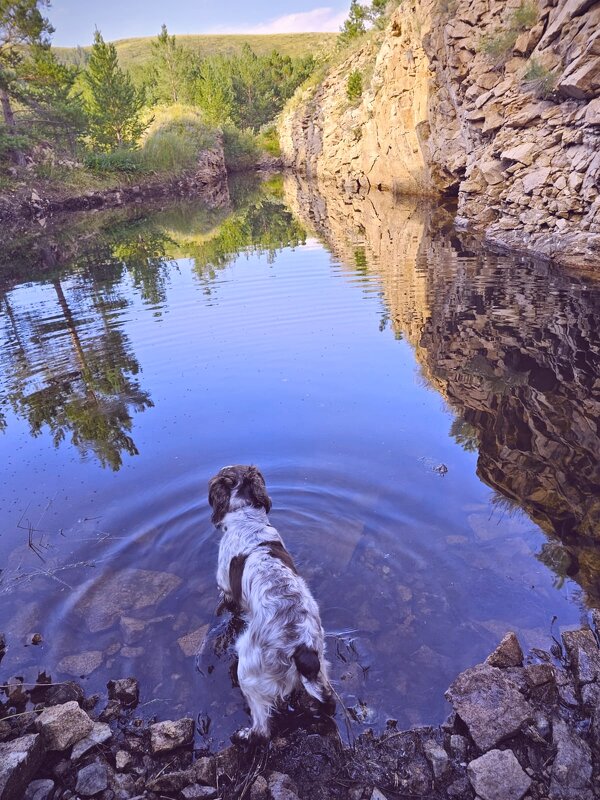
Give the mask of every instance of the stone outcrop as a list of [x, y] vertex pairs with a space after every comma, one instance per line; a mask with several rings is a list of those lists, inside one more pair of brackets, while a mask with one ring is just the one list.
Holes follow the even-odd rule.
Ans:
[[[458, 194], [457, 223], [502, 246], [529, 251], [580, 266], [599, 264], [600, 252], [600, 3], [587, 0], [543, 0], [526, 4], [535, 14], [523, 24], [517, 14], [521, 0], [405, 0], [392, 16], [385, 32], [372, 35], [362, 47], [351, 52], [345, 61], [331, 69], [316, 90], [305, 90], [282, 115], [280, 130], [285, 164], [308, 176], [331, 180], [347, 187], [380, 187], [399, 193]], [[345, 96], [348, 74], [359, 70], [366, 85], [359, 102], [352, 102]]]

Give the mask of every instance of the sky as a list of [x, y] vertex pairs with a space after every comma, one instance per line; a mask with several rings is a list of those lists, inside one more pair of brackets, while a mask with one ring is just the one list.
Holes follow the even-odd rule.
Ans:
[[56, 30], [51, 41], [58, 46], [90, 45], [96, 26], [107, 40], [156, 35], [164, 22], [172, 34], [194, 33], [276, 33], [314, 31], [338, 31], [349, 7], [349, 0], [325, 0], [321, 6], [317, 0], [280, 0], [276, 3], [266, 0], [225, 0], [221, 3], [204, 0], [99, 0], [52, 0], [52, 5], [46, 13]]

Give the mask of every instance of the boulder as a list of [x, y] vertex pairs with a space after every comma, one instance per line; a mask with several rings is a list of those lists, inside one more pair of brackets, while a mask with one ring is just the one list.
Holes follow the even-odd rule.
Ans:
[[449, 759], [448, 755], [442, 746], [432, 739], [424, 743], [424, 751], [427, 758], [431, 765], [435, 779], [441, 778], [445, 773], [449, 766]]
[[563, 642], [574, 674], [580, 685], [600, 680], [600, 649], [591, 630], [579, 629], [580, 630], [565, 631], [562, 635]]
[[491, 666], [501, 668], [520, 667], [523, 663], [523, 653], [517, 637], [514, 632], [509, 632], [504, 637], [496, 649], [486, 659], [485, 663]]
[[23, 800], [49, 800], [50, 797], [54, 789], [54, 782], [50, 779], [39, 779], [31, 782], [26, 790]]
[[74, 745], [71, 754], [71, 760], [75, 762], [91, 749], [109, 740], [112, 736], [111, 728], [108, 724], [100, 722], [95, 722], [89, 735], [82, 739]]
[[533, 142], [524, 142], [516, 146], [507, 149], [501, 152], [501, 159], [519, 162], [526, 165], [531, 165], [533, 162], [533, 154], [538, 146]]
[[0, 800], [11, 800], [22, 797], [25, 790], [43, 761], [44, 755], [43, 739], [37, 734], [30, 734], [0, 745]]
[[589, 791], [592, 772], [592, 758], [589, 746], [560, 719], [555, 719], [553, 725], [553, 742], [557, 750], [552, 768], [550, 789], [549, 794], [550, 800], [583, 800]]
[[499, 669], [482, 663], [460, 674], [444, 695], [452, 705], [454, 710], [467, 726], [470, 734], [477, 746], [484, 751], [491, 749], [500, 742], [518, 732], [523, 724], [533, 718], [533, 709], [520, 692], [516, 684]]
[[268, 784], [264, 776], [258, 775], [252, 784], [250, 791], [250, 800], [268, 800]]
[[153, 754], [166, 752], [192, 744], [194, 733], [194, 720], [190, 718], [184, 718], [176, 721], [169, 720], [151, 725], [150, 727], [151, 745], [151, 750]]
[[532, 782], [530, 778], [523, 770], [514, 754], [511, 750], [501, 751], [495, 748], [469, 763], [467, 770], [468, 776], [474, 791], [481, 800], [520, 800], [528, 790]]
[[562, 75], [557, 84], [557, 88], [562, 94], [573, 98], [580, 99], [593, 98], [597, 96], [600, 89], [600, 57], [591, 57], [584, 55], [576, 59], [566, 72]]
[[271, 800], [298, 800], [296, 785], [288, 775], [274, 771], [269, 777], [268, 782]]
[[81, 769], [78, 773], [76, 787], [76, 792], [83, 797], [92, 797], [104, 791], [108, 786], [108, 772], [106, 764], [95, 762]]
[[80, 707], [76, 701], [70, 701], [63, 704], [46, 708], [39, 716], [36, 721], [37, 730], [41, 733], [46, 750], [57, 750], [61, 751], [66, 749], [90, 734], [95, 725], [90, 718]]

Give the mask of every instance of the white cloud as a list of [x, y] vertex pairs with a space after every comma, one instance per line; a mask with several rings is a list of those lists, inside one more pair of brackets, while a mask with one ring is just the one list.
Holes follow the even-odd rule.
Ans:
[[337, 11], [330, 7], [320, 7], [308, 11], [292, 13], [280, 16], [252, 26], [242, 26], [235, 28], [231, 27], [214, 29], [214, 33], [237, 33], [260, 34], [292, 33], [307, 32], [326, 32], [330, 31], [337, 32], [347, 15], [346, 11]]

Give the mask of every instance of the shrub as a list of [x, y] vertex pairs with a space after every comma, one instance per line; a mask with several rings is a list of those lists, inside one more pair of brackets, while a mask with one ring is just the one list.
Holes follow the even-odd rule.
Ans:
[[279, 138], [276, 127], [274, 126], [268, 126], [259, 133], [257, 139], [257, 145], [271, 156], [278, 157], [281, 155], [281, 150]]
[[95, 172], [102, 173], [124, 173], [129, 174], [137, 172], [141, 170], [138, 153], [128, 149], [118, 149], [111, 152], [95, 152], [87, 154], [84, 159], [84, 163], [87, 168]]
[[511, 54], [518, 37], [518, 31], [511, 29], [505, 30], [500, 30], [493, 34], [487, 35], [482, 38], [479, 49], [498, 65], [505, 62]]
[[348, 77], [346, 91], [348, 99], [352, 101], [357, 100], [362, 96], [363, 90], [363, 82], [362, 75], [358, 70], [354, 70]]
[[533, 2], [522, 2], [512, 15], [511, 23], [511, 27], [519, 31], [524, 31], [530, 29], [537, 23], [539, 14], [537, 4]]
[[550, 70], [545, 67], [535, 58], [531, 58], [528, 63], [527, 70], [524, 76], [524, 82], [529, 89], [540, 99], [546, 99], [551, 96], [555, 89], [557, 80], [557, 76]]
[[190, 107], [177, 105], [158, 110], [144, 138], [139, 155], [145, 169], [158, 172], [178, 172], [192, 167], [197, 160], [199, 152], [212, 146], [215, 141], [215, 130], [206, 125], [200, 112]]
[[223, 137], [226, 166], [233, 171], [240, 171], [251, 167], [256, 164], [259, 156], [259, 150], [256, 137], [250, 129], [241, 130], [232, 125], [226, 125], [223, 130]]

